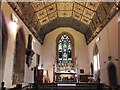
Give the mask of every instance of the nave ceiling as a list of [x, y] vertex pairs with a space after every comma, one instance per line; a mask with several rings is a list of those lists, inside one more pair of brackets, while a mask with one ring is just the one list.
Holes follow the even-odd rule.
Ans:
[[43, 1], [39, 2], [9, 2], [10, 5], [23, 21], [35, 36], [41, 43], [43, 43], [45, 35], [59, 27], [70, 27], [85, 35], [86, 40], [87, 44], [96, 36], [107, 23], [114, 15], [118, 10], [120, 5], [120, 2], [74, 2], [76, 1], [70, 2], [46, 2]]

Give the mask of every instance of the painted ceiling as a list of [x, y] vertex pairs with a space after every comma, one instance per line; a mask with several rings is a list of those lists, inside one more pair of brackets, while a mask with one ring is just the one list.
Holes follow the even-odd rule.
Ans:
[[85, 36], [87, 44], [88, 43], [96, 36], [96, 32], [97, 34], [106, 24], [113, 16], [118, 10], [119, 8], [119, 2], [8, 2], [15, 11], [28, 27], [31, 31], [41, 43], [43, 43], [45, 35], [57, 28], [62, 27], [69, 27], [73, 28], [81, 33], [83, 33]]

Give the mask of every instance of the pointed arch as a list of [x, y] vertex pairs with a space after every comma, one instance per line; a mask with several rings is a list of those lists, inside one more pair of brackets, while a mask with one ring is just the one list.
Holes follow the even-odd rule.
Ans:
[[[74, 61], [75, 63], [74, 58], [75, 60], [74, 44], [74, 39], [72, 35], [70, 33], [66, 32], [61, 32], [63, 33], [59, 34], [56, 40], [56, 50], [57, 64], [58, 67], [66, 67], [70, 66], [72, 68], [67, 69], [68, 71], [74, 68], [75, 64]], [[60, 71], [66, 71], [63, 69], [64, 70], [60, 69], [62, 70], [57, 70]]]
[[13, 67], [13, 79], [12, 84], [17, 84], [25, 82], [24, 81], [24, 76], [25, 62], [25, 55], [26, 51], [25, 53], [26, 49], [25, 51], [26, 45], [26, 41], [23, 27], [22, 26], [16, 31], [18, 31], [16, 35], [15, 47], [14, 56], [14, 60], [13, 64], [14, 62]]
[[69, 35], [69, 37], [73, 45], [74, 43], [74, 37], [68, 32], [64, 32], [60, 33], [57, 37], [56, 42], [57, 44], [62, 35], [66, 34], [68, 37]]
[[94, 74], [95, 79], [96, 81], [99, 76], [100, 78], [100, 59], [99, 50], [97, 44], [95, 42], [93, 49], [93, 60]]
[[99, 53], [98, 47], [96, 43], [95, 42], [93, 49], [93, 56], [97, 54], [98, 53]]
[[107, 67], [108, 71], [108, 75], [109, 85], [111, 86], [115, 86], [116, 88], [117, 84], [117, 70], [116, 65], [112, 62], [110, 62]]

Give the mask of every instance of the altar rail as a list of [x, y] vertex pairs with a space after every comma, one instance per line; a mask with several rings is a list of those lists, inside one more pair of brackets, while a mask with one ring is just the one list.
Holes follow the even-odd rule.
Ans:
[[30, 83], [30, 84], [24, 87], [20, 87], [18, 84], [18, 87], [11, 88], [9, 89], [5, 89], [8, 90], [120, 90], [120, 89], [119, 85], [118, 87], [112, 87], [104, 84], [98, 83], [100, 84], [92, 83], [76, 83], [76, 86], [75, 84], [70, 86], [66, 86], [69, 84], [62, 86], [61, 86], [56, 83], [48, 83], [44, 84]]

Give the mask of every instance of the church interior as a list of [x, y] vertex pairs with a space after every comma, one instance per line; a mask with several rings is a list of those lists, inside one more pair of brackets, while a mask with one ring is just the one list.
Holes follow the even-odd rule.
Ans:
[[0, 56], [0, 80], [1, 84], [0, 86], [1, 90], [120, 90], [120, 46], [119, 48], [120, 40], [120, 4], [119, 0], [111, 0], [111, 2], [96, 0], [96, 2], [89, 0], [26, 0], [21, 1], [13, 0], [3, 0], [0, 4], [1, 4], [0, 13], [0, 25], [1, 29], [0, 36], [0, 49], [1, 47]]

